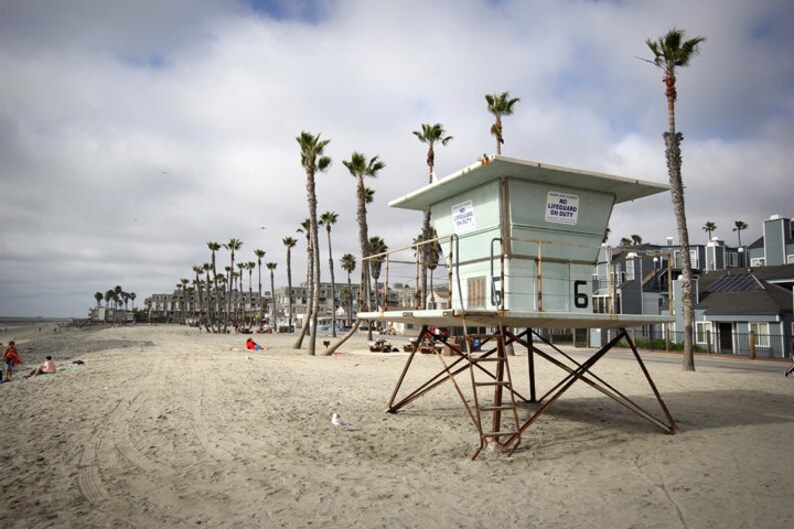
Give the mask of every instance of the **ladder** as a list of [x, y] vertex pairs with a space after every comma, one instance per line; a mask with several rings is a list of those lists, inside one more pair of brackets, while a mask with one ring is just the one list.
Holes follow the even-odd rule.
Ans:
[[[498, 328], [496, 354], [491, 356], [475, 356], [469, 345], [467, 351], [474, 404], [474, 416], [480, 439], [480, 445], [471, 459], [476, 459], [482, 450], [486, 449], [511, 455], [520, 443], [520, 425], [508, 360], [504, 329], [501, 323]], [[481, 363], [483, 368], [493, 367], [495, 371], [492, 376], [488, 376], [492, 369], [481, 369], [476, 365]], [[470, 343], [468, 334], [465, 330], [467, 345]]]

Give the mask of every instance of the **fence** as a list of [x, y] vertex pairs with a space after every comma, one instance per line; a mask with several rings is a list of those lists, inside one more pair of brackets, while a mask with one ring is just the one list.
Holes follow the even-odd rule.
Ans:
[[[765, 359], [786, 359], [791, 357], [793, 344], [791, 338], [779, 335], [735, 332], [725, 333], [707, 331], [696, 336], [693, 343], [695, 352], [725, 354], [746, 357], [750, 359], [760, 358]], [[683, 350], [684, 332], [662, 332], [645, 328], [628, 329], [630, 334], [638, 347], [662, 350]]]

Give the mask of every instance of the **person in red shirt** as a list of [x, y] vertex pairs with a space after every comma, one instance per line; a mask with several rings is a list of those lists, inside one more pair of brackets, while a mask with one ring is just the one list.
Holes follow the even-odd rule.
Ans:
[[11, 380], [13, 376], [13, 368], [22, 363], [16, 348], [14, 341], [10, 341], [8, 346], [4, 350], [3, 356], [5, 380]]
[[248, 338], [246, 341], [246, 349], [251, 350], [261, 350], [264, 348], [263, 347], [255, 343], [252, 338]]

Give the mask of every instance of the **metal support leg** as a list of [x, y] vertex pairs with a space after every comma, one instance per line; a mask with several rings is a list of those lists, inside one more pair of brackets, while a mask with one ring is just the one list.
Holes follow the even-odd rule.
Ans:
[[537, 402], [536, 393], [535, 367], [534, 358], [534, 350], [532, 333], [532, 329], [526, 328], [527, 340], [528, 364], [530, 396], [529, 402]]

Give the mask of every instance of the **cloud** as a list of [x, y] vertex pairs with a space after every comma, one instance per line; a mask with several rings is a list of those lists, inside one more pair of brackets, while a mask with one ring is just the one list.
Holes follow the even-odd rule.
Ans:
[[[286, 284], [284, 236], [296, 236], [293, 279], [305, 277], [304, 239], [294, 231], [306, 216], [305, 181], [295, 137], [304, 129], [329, 139], [333, 166], [316, 178], [320, 212], [334, 209], [340, 217], [333, 231], [335, 256], [358, 254], [354, 180], [341, 163], [355, 150], [383, 158], [388, 167], [368, 184], [377, 191], [370, 212], [370, 235], [381, 235], [392, 248], [408, 244], [421, 226], [421, 214], [387, 208], [387, 202], [426, 183], [425, 148], [411, 133], [426, 122], [441, 122], [455, 139], [436, 153], [437, 175], [450, 174], [495, 150], [483, 94], [508, 90], [522, 101], [505, 121], [506, 155], [663, 182], [667, 179], [661, 135], [667, 124], [661, 72], [635, 58], [648, 55], [643, 41], [678, 26], [708, 38], [701, 54], [679, 76], [678, 123], [686, 138], [683, 145], [690, 237], [697, 242], [706, 219], [716, 222], [723, 237], [737, 218], [750, 224], [746, 240], [759, 236], [762, 220], [775, 213], [792, 216], [791, 193], [786, 193], [794, 141], [790, 26], [794, 11], [784, 1], [732, 2], [717, 11], [710, 3], [594, 2], [375, 2], [341, 1], [320, 2], [0, 2], [0, 172], [5, 201], [0, 211], [0, 314], [83, 316], [95, 293], [119, 284], [142, 299], [153, 292], [171, 291], [180, 277], [192, 277], [192, 266], [210, 260], [206, 242], [242, 238], [244, 260], [258, 247], [268, 251], [264, 261], [278, 262], [276, 286]], [[657, 243], [676, 233], [669, 196], [663, 195], [616, 207], [611, 223], [613, 240], [634, 233]]]

